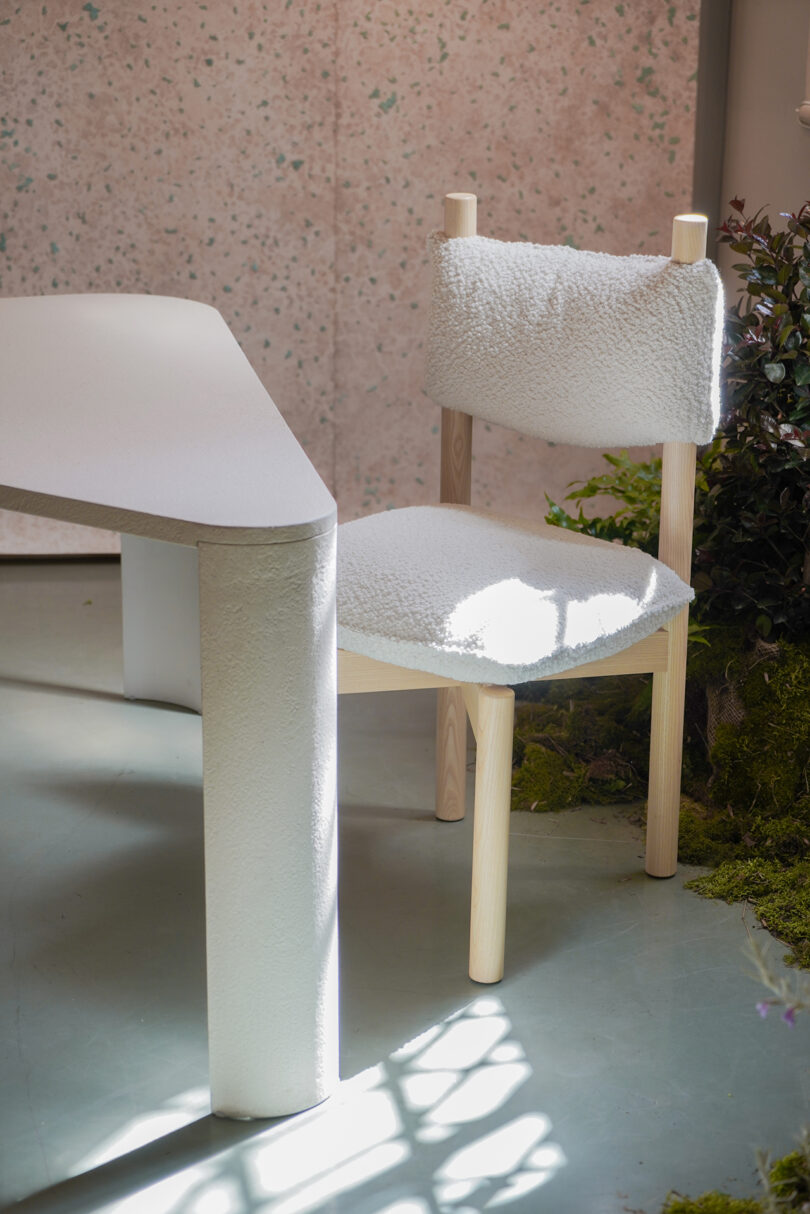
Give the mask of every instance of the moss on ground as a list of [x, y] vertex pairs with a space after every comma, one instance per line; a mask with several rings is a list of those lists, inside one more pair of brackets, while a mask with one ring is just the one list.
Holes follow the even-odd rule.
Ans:
[[736, 1199], [715, 1190], [706, 1193], [695, 1199], [675, 1193], [669, 1195], [662, 1210], [662, 1214], [765, 1214], [769, 1210], [803, 1211], [810, 1196], [810, 1153], [806, 1131], [802, 1137], [800, 1149], [790, 1153], [770, 1166], [765, 1162], [764, 1167], [767, 1177], [767, 1203], [753, 1198]]
[[687, 883], [687, 887], [705, 896], [721, 899], [727, 902], [748, 901], [763, 925], [779, 939], [790, 946], [792, 950], [785, 958], [786, 962], [810, 968], [810, 860], [803, 860], [786, 866], [774, 861], [757, 858], [723, 862], [712, 872]]
[[682, 797], [680, 812], [678, 858], [683, 863], [693, 865], [716, 865], [730, 857], [735, 857], [744, 853], [745, 846], [742, 840], [744, 825], [741, 819], [729, 813], [718, 812], [688, 797]]
[[780, 1201], [785, 1209], [803, 1209], [810, 1198], [810, 1154], [806, 1133], [802, 1148], [787, 1155], [774, 1164], [770, 1171], [769, 1180], [773, 1196]]
[[649, 737], [650, 682], [642, 676], [619, 680], [569, 680], [539, 685], [541, 699], [519, 704], [516, 714], [513, 789], [513, 808], [543, 812], [567, 808], [579, 804], [606, 804], [641, 800], [646, 789]]
[[711, 757], [715, 773], [710, 792], [714, 804], [745, 808], [770, 816], [780, 816], [790, 809], [795, 800], [810, 790], [810, 647], [783, 643], [776, 653], [751, 665], [739, 685], [739, 693], [747, 718], [739, 725], [719, 724]]
[[764, 1214], [764, 1206], [756, 1199], [736, 1199], [717, 1191], [710, 1191], [695, 1199], [674, 1194], [668, 1200], [662, 1210], [662, 1214]]
[[582, 803], [587, 771], [585, 764], [571, 759], [542, 743], [529, 740], [524, 745], [522, 762], [513, 779], [513, 807], [538, 812], [563, 809]]

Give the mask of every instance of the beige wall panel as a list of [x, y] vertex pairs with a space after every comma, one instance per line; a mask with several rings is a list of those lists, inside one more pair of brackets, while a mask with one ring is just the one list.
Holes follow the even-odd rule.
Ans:
[[[800, 125], [795, 111], [805, 99], [805, 80], [810, 30], [810, 0], [772, 0], [766, 11], [758, 0], [735, 0], [732, 6], [722, 208], [724, 218], [731, 212], [727, 202], [735, 196], [745, 200], [748, 215], [765, 206], [775, 226], [781, 226], [778, 213], [798, 210], [810, 196], [810, 130]], [[726, 247], [719, 245], [719, 260], [731, 302], [737, 297], [738, 281], [730, 266], [740, 258]]]

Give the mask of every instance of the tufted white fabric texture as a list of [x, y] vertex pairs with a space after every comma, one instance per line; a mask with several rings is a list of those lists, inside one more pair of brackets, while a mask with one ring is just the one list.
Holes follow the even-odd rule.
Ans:
[[338, 646], [389, 663], [465, 681], [501, 684], [524, 682], [616, 653], [655, 631], [693, 598], [693, 591], [669, 568], [642, 552], [543, 524], [484, 514], [466, 506], [410, 507], [377, 514], [341, 525], [338, 536]]
[[198, 544], [205, 784], [206, 949], [208, 961], [208, 1026], [212, 1107], [217, 1115], [240, 1118], [284, 1116], [325, 1100], [338, 1082], [338, 1032], [337, 845], [335, 811], [336, 752], [334, 586], [335, 529], [302, 541], [263, 545], [202, 543]]
[[425, 390], [436, 403], [555, 442], [589, 446], [644, 445], [667, 441], [710, 442], [719, 420], [719, 370], [723, 317], [722, 287], [715, 267], [707, 260], [681, 265], [667, 258], [636, 255], [620, 257], [565, 247], [503, 242], [479, 236], [452, 239], [434, 232], [428, 241], [434, 275], [426, 361]]

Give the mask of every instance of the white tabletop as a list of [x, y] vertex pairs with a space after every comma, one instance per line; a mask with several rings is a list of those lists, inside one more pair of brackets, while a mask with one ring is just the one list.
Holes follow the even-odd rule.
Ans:
[[305, 538], [328, 530], [335, 522], [335, 503], [217, 311], [204, 304], [167, 297], [99, 294], [0, 299], [0, 506], [174, 542], [268, 542]]

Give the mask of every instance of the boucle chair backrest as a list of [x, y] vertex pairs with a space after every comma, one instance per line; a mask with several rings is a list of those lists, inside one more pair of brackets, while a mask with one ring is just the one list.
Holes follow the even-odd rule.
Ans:
[[646, 445], [661, 442], [709, 442], [719, 422], [719, 370], [723, 315], [722, 289], [717, 271], [708, 259], [685, 265], [665, 257], [635, 255], [620, 257], [559, 246], [508, 243], [474, 235], [452, 238], [436, 232], [430, 238], [433, 284], [427, 351], [425, 388], [435, 403], [551, 441], [588, 446]]

